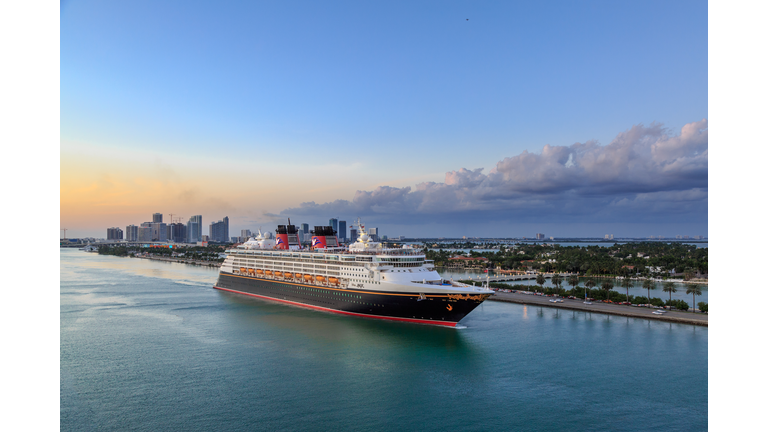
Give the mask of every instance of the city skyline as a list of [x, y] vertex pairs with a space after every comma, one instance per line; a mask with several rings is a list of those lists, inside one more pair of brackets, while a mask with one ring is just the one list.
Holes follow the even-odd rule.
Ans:
[[[231, 232], [285, 224], [288, 218], [323, 226], [331, 217], [350, 222], [359, 217], [386, 235], [416, 237], [526, 237], [542, 231], [553, 237], [603, 236], [636, 237], [708, 234], [708, 107], [707, 6], [699, 2], [554, 3], [546, 5], [435, 3], [394, 3], [386, 11], [373, 5], [305, 5], [295, 10], [283, 5], [232, 4], [214, 8], [149, 3], [107, 4], [85, 2], [64, 3], [61, 13], [61, 225], [71, 237], [105, 237], [107, 228], [141, 223], [158, 209], [215, 222], [228, 214]], [[196, 31], [201, 21], [208, 24], [206, 33]]]

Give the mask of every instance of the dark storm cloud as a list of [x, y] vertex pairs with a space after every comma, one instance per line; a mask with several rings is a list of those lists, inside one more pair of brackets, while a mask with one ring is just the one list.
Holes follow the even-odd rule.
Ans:
[[544, 220], [549, 222], [614, 221], [619, 218], [636, 221], [664, 221], [697, 212], [697, 220], [706, 220], [708, 177], [708, 125], [705, 119], [684, 126], [678, 135], [671, 135], [661, 124], [637, 125], [617, 136], [610, 144], [603, 146], [593, 141], [565, 146], [546, 146], [538, 153], [527, 152], [500, 160], [488, 174], [483, 174], [483, 169], [461, 169], [446, 173], [445, 181], [421, 183], [412, 188], [379, 187], [371, 191], [357, 191], [351, 200], [339, 200], [322, 204], [310, 202], [282, 211], [282, 215], [297, 215], [344, 214], [352, 216], [372, 216], [384, 223], [418, 223], [426, 220], [443, 221], [471, 220], [477, 222], [515, 219]]

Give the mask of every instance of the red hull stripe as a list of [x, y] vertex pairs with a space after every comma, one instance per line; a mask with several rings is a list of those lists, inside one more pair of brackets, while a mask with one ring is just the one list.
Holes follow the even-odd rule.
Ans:
[[383, 316], [364, 314], [338, 310], [311, 305], [280, 299], [243, 292], [214, 286], [215, 289], [241, 294], [274, 301], [286, 303], [298, 306], [321, 310], [329, 312], [355, 316], [370, 318], [390, 320], [424, 324], [438, 325], [442, 326], [455, 327], [457, 323], [455, 322], [451, 322], [417, 319], [412, 319], [396, 317]]

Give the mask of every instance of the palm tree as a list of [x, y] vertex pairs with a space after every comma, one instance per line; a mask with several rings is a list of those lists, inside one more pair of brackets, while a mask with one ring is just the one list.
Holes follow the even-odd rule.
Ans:
[[[699, 284], [690, 284], [686, 290], [686, 294], [693, 294], [693, 305], [695, 305], [696, 304], [695, 299], [696, 295], [697, 295], [701, 296], [702, 294]], [[693, 308], [694, 312], [695, 314], [695, 308]]]
[[662, 291], [665, 292], [669, 292], [670, 298], [670, 303], [671, 301], [671, 295], [677, 291], [675, 287], [673, 282], [664, 282]]
[[580, 281], [578, 275], [572, 275], [568, 277], [567, 282], [568, 284], [572, 286], [572, 291], [579, 285]]
[[561, 275], [557, 274], [554, 274], [551, 279], [552, 283], [556, 286], [558, 294], [560, 293], [560, 286], [562, 282], [562, 278]]
[[628, 303], [629, 301], [629, 297], [628, 290], [634, 286], [632, 281], [629, 277], [625, 276], [622, 280], [621, 282], [621, 286], [626, 289], [627, 301]]
[[536, 282], [542, 289], [543, 292], [543, 285], [545, 282], [545, 278], [543, 274], [541, 273], [539, 273], [536, 278]]
[[610, 301], [610, 294], [609, 296], [610, 291], [614, 288], [614, 283], [612, 279], [606, 279], [601, 283], [601, 288], [606, 291], [606, 296]]
[[587, 297], [587, 290], [591, 290], [596, 284], [593, 278], [589, 278], [585, 283], [585, 301]]
[[646, 279], [643, 283], [643, 288], [647, 289], [648, 293], [648, 298], [649, 308], [650, 306], [650, 290], [655, 290], [656, 286], [655, 282], [650, 279]]

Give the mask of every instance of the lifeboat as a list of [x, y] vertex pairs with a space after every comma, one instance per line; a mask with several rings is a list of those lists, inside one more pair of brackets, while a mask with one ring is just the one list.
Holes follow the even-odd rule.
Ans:
[[246, 273], [246, 268], [240, 267], [239, 269], [240, 273]]
[[338, 285], [339, 283], [339, 279], [335, 277], [329, 277], [328, 280], [331, 283]]
[[255, 270], [253, 269], [247, 269], [248, 274], [251, 275], [255, 275]]
[[278, 277], [282, 277], [283, 276], [282, 272], [278, 271], [276, 271], [275, 270], [274, 275]]
[[324, 276], [318, 275], [314, 277], [316, 278], [315, 279], [320, 282], [326, 281], [325, 280], [326, 278]]
[[300, 273], [295, 273], [294, 276], [295, 279], [302, 279], [303, 277], [304, 276]]
[[289, 272], [285, 272], [284, 275], [285, 278], [289, 278], [291, 279], [293, 278], [293, 274]]
[[313, 276], [308, 274], [305, 274], [303, 277], [305, 281], [311, 281], [313, 278]]
[[270, 276], [274, 273], [270, 270], [266, 270], [265, 273], [266, 275]]
[[264, 271], [260, 269], [257, 269], [256, 272], [256, 274], [261, 275], [265, 274], [264, 273]]

